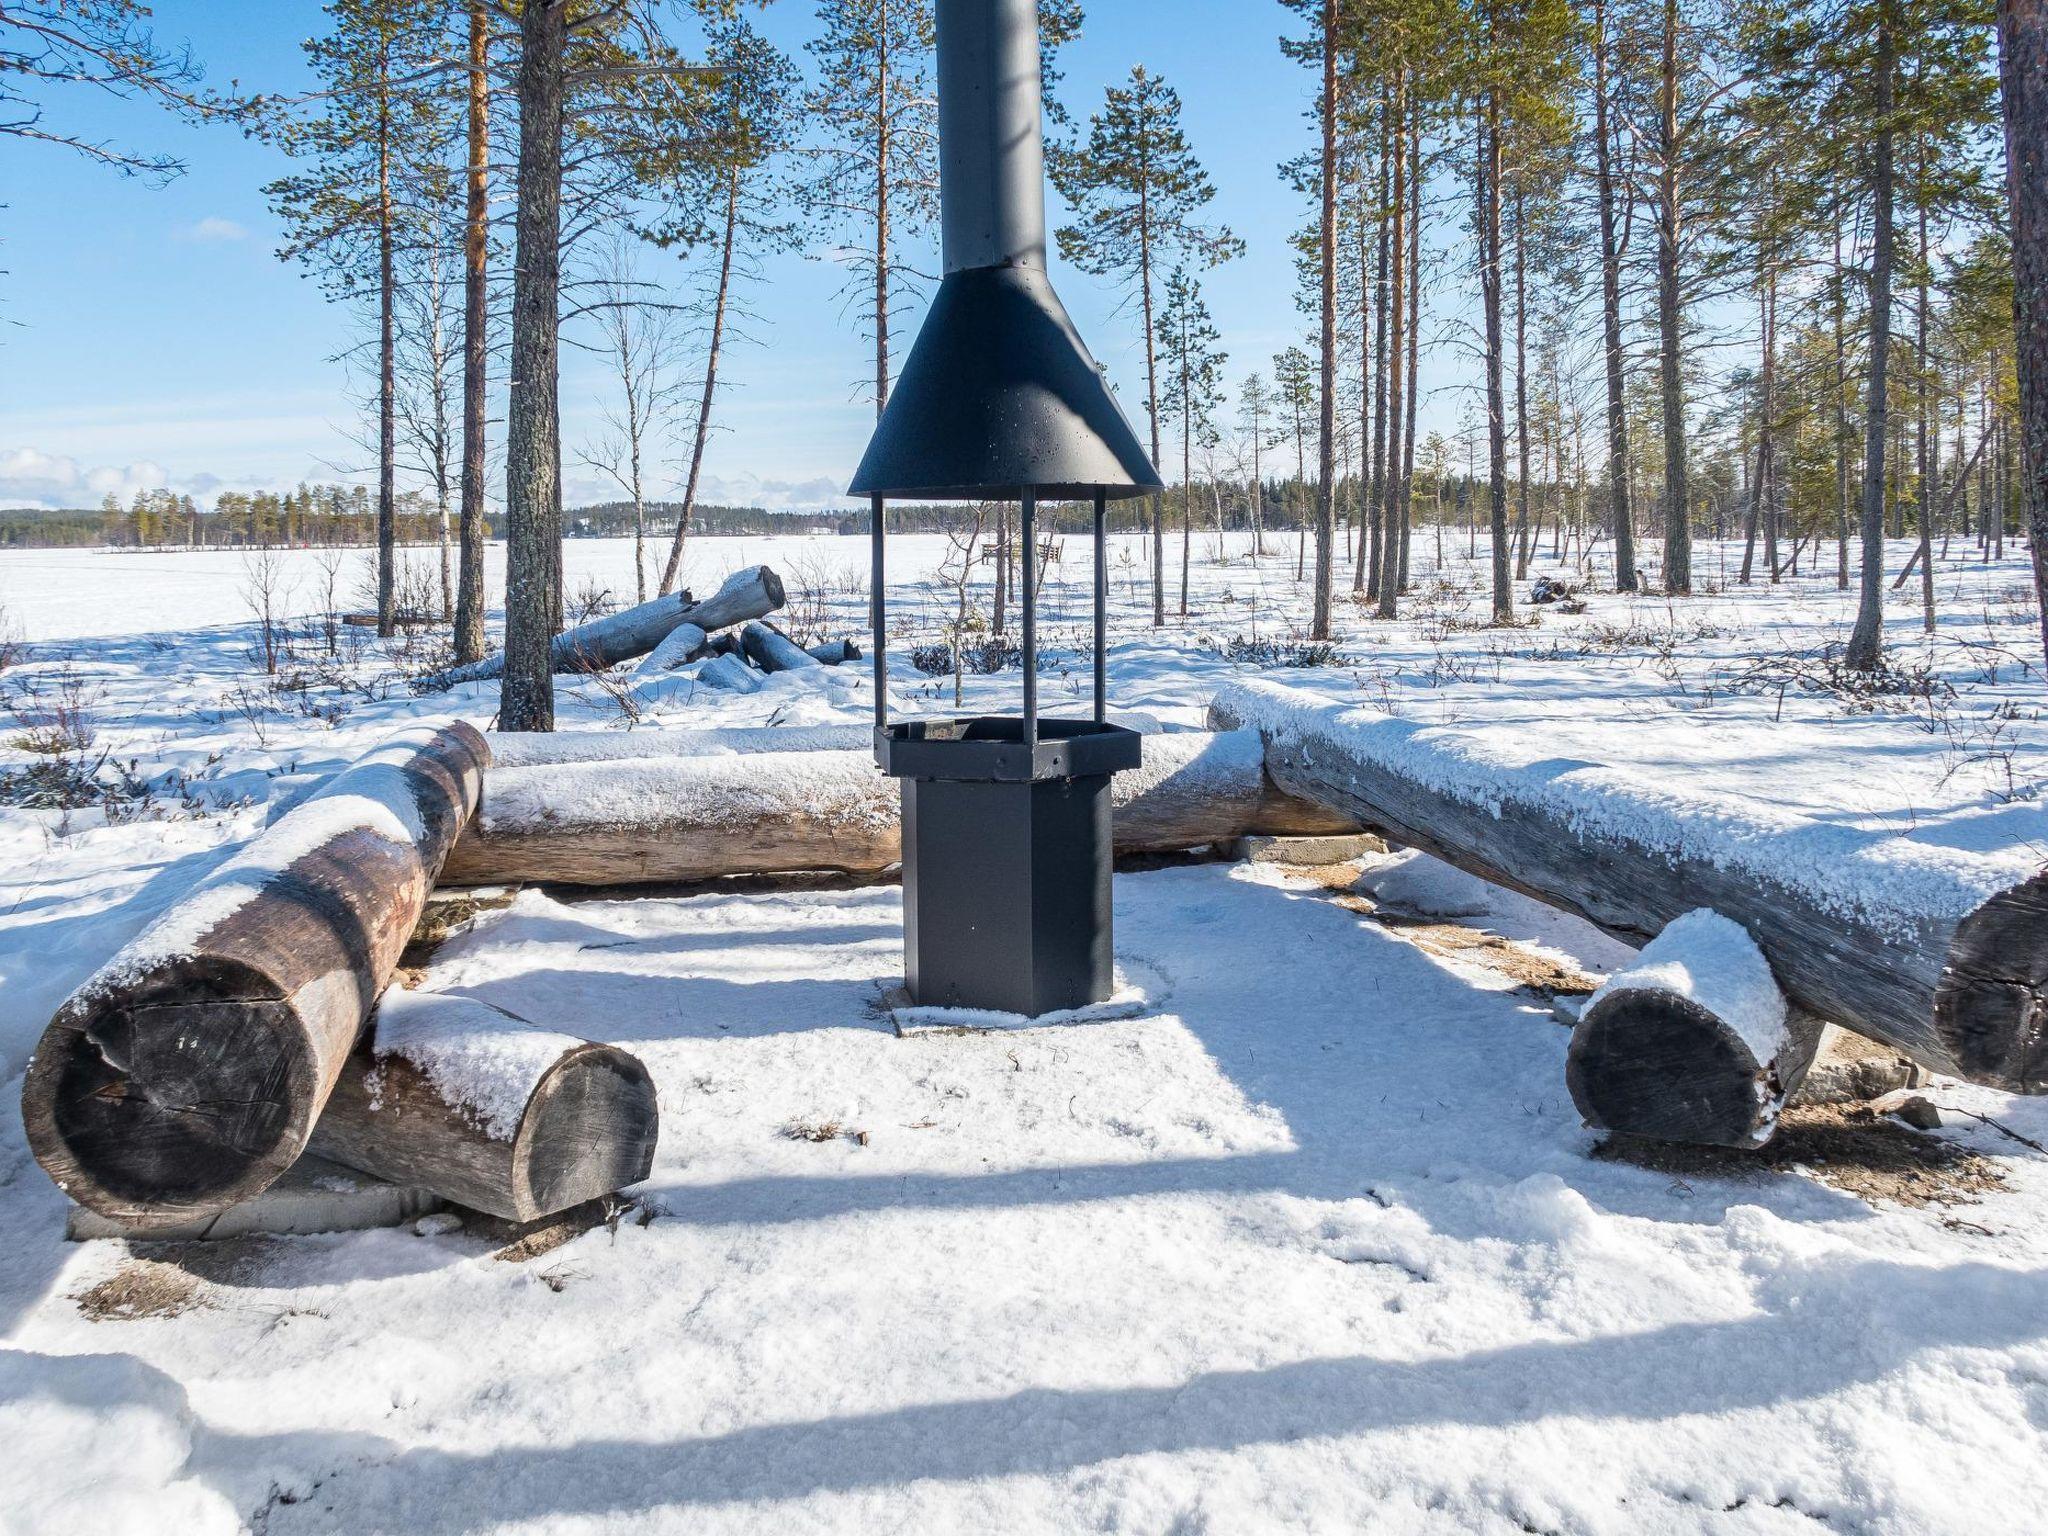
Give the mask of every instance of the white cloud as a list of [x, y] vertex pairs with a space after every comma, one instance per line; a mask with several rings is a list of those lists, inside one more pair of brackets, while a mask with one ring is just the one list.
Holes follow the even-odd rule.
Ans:
[[[139, 491], [166, 489], [191, 496], [203, 507], [210, 507], [223, 491], [285, 490], [295, 482], [274, 476], [249, 475], [227, 478], [208, 472], [175, 473], [156, 461], [142, 460], [123, 465], [86, 465], [74, 458], [24, 446], [0, 449], [0, 508], [95, 509], [110, 492], [126, 504]], [[317, 482], [335, 479], [333, 473], [316, 466], [297, 478]]]
[[147, 461], [121, 466], [81, 466], [76, 460], [27, 447], [0, 449], [0, 505], [51, 508], [95, 507], [110, 491], [126, 501], [136, 491], [164, 486], [170, 479], [162, 465]]
[[220, 243], [237, 241], [247, 238], [248, 230], [236, 221], [218, 216], [207, 216], [178, 231], [178, 239], [195, 243]]

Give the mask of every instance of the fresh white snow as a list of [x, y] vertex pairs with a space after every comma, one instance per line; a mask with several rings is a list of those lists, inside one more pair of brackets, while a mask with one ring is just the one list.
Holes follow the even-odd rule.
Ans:
[[[1808, 1172], [1681, 1177], [1596, 1158], [1564, 1091], [1566, 1033], [1542, 997], [1355, 914], [1277, 869], [1213, 864], [1118, 877], [1117, 958], [1148, 997], [1143, 1014], [1030, 1029], [896, 1036], [885, 995], [901, 974], [900, 893], [890, 887], [574, 902], [531, 891], [452, 938], [433, 959], [424, 1005], [507, 1009], [548, 1034], [617, 1041], [649, 1064], [664, 1118], [645, 1227], [629, 1219], [519, 1265], [470, 1232], [381, 1231], [230, 1245], [180, 1258], [190, 1309], [121, 1321], [78, 1304], [145, 1251], [61, 1241], [63, 1201], [24, 1148], [19, 1068], [62, 997], [257, 832], [273, 794], [298, 793], [402, 728], [491, 718], [494, 684], [414, 698], [375, 645], [337, 664], [354, 683], [272, 695], [251, 670], [238, 556], [1, 552], [0, 598], [39, 649], [0, 686], [82, 686], [108, 760], [161, 789], [153, 809], [0, 812], [0, 1531], [117, 1533], [918, 1531], [1772, 1533], [2027, 1530], [2048, 1489], [2048, 1157], [1967, 1116], [1937, 1133], [1990, 1158], [2007, 1185], [1957, 1210], [1866, 1203]], [[1824, 578], [1673, 603], [1594, 592], [1586, 615], [1488, 631], [1461, 542], [1441, 574], [1419, 538], [1417, 592], [1392, 626], [1342, 607], [1338, 662], [1271, 673], [1322, 697], [1341, 728], [1450, 739], [1473, 773], [1514, 781], [1546, 761], [1589, 805], [1622, 780], [1697, 806], [1726, 803], [1802, 839], [1900, 843], [1954, 886], [2041, 858], [2048, 751], [2024, 561], [1940, 565], [1941, 633], [1924, 642], [1904, 593], [1888, 640], [1954, 692], [1863, 704], [1746, 681], [1757, 658], [1842, 637], [1847, 603]], [[1218, 562], [1198, 535], [1192, 622], [1150, 628], [1140, 540], [1114, 551], [1112, 702], [1169, 728], [1201, 725], [1210, 696], [1246, 671], [1219, 654], [1233, 638], [1292, 642], [1306, 621], [1291, 554]], [[630, 745], [601, 775], [671, 751], [667, 728], [790, 732], [789, 748], [858, 745], [873, 707], [865, 664], [771, 676], [753, 696], [687, 686], [632, 721], [596, 679], [562, 681], [563, 725]], [[858, 539], [697, 540], [685, 580], [703, 590], [747, 563], [812, 573], [824, 634], [864, 633]], [[894, 707], [950, 713], [953, 683], [907, 666], [950, 609], [937, 539], [891, 542]], [[1087, 708], [1086, 551], [1067, 539], [1046, 591], [1047, 713]], [[1474, 922], [1606, 974], [1631, 957], [1582, 925], [1497, 890]], [[2048, 1143], [2048, 1104], [1937, 1083], [1936, 1098]], [[568, 578], [631, 593], [629, 545], [571, 541]], [[966, 679], [965, 710], [1014, 708], [1015, 672]], [[760, 737], [731, 734], [708, 763], [773, 771]]]
[[1635, 991], [1662, 992], [1691, 1002], [1729, 1026], [1742, 1041], [1758, 1069], [1770, 1066], [1786, 1042], [1787, 1003], [1759, 946], [1741, 925], [1711, 909], [1700, 908], [1680, 916], [1662, 929], [1628, 966], [1611, 974], [1584, 1006], [1589, 1009], [1602, 999]]

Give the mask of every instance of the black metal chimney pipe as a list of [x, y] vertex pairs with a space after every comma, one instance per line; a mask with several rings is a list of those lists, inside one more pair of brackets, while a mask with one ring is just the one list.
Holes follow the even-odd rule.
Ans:
[[938, 114], [944, 272], [1008, 265], [1046, 270], [1041, 74], [1036, 0], [937, 0]]

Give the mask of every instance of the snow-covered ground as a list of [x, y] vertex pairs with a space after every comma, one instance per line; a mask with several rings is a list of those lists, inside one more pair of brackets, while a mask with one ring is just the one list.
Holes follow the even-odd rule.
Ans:
[[[1980, 1198], [1959, 1207], [1859, 1198], [1854, 1137], [1746, 1174], [1722, 1160], [1661, 1171], [1596, 1156], [1564, 1092], [1565, 1033], [1525, 969], [1360, 915], [1321, 886], [1256, 866], [1200, 865], [1118, 877], [1118, 956], [1153, 1004], [1144, 1016], [988, 1035], [894, 1035], [877, 1001], [902, 964], [894, 888], [568, 902], [535, 890], [478, 919], [436, 954], [426, 984], [641, 1053], [660, 1087], [664, 1130], [647, 1211], [525, 1263], [499, 1263], [476, 1234], [387, 1232], [229, 1244], [167, 1264], [118, 1243], [64, 1244], [61, 1201], [21, 1142], [18, 1073], [50, 1011], [83, 976], [259, 827], [268, 805], [408, 724], [491, 715], [494, 684], [415, 699], [374, 644], [329, 661], [317, 630], [292, 642], [307, 688], [276, 694], [253, 668], [243, 560], [230, 554], [0, 553], [0, 602], [32, 651], [1, 674], [7, 742], [76, 705], [103, 765], [159, 792], [102, 809], [0, 807], [0, 1406], [0, 1532], [905, 1530], [1757, 1532], [2027, 1529], [2048, 1489], [2048, 1156], [2048, 1105], [1942, 1084], [1934, 1098], [1999, 1122], [1951, 1116]], [[1895, 598], [1890, 644], [1921, 687], [1871, 700], [1809, 687], [1848, 625], [1830, 575], [1673, 601], [1591, 592], [1586, 612], [1493, 631], [1460, 535], [1441, 573], [1426, 535], [1406, 616], [1384, 625], [1343, 603], [1336, 659], [1293, 668], [1307, 607], [1290, 546], [1261, 560], [1197, 534], [1191, 618], [1152, 630], [1139, 541], [1114, 553], [1112, 703], [1170, 727], [1200, 723], [1210, 695], [1254, 664], [1304, 687], [1476, 735], [1523, 762], [1605, 762], [1696, 795], [1973, 853], [2048, 846], [2043, 679], [2024, 559], [1940, 566], [1940, 632], [1920, 637], [1915, 582]], [[736, 694], [672, 687], [634, 723], [600, 683], [564, 684], [565, 725], [858, 724], [872, 705], [858, 666]], [[785, 574], [801, 620], [835, 636], [864, 628], [863, 540], [699, 540], [690, 585], [764, 559]], [[891, 540], [897, 707], [950, 711], [951, 682], [911, 673], [902, 653], [935, 637], [953, 601], [939, 537]], [[1520, 898], [1459, 887], [1460, 918], [1597, 978], [1628, 952]], [[1047, 591], [1047, 708], [1085, 704], [1086, 553], [1069, 539]], [[569, 584], [632, 592], [628, 544], [570, 543]], [[968, 708], [1010, 706], [1015, 671], [967, 681]], [[283, 557], [298, 611], [324, 580], [309, 555]], [[1380, 889], [1430, 899], [1441, 882], [1412, 869]], [[1710, 579], [1740, 555], [1708, 547], [1695, 564]], [[0, 771], [38, 760], [9, 744]]]

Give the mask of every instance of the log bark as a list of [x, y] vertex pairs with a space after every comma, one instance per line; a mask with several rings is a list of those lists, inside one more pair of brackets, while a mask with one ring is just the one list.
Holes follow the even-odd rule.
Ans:
[[[785, 591], [778, 575], [766, 565], [736, 572], [712, 596], [700, 602], [691, 601], [687, 593], [664, 596], [560, 633], [552, 642], [551, 663], [557, 673], [598, 671], [651, 651], [682, 625], [691, 624], [708, 633], [759, 618], [783, 606]], [[418, 691], [438, 690], [501, 676], [505, 658], [501, 651], [478, 662], [421, 678], [415, 686]]]
[[313, 1134], [311, 1149], [317, 1155], [396, 1184], [423, 1187], [458, 1204], [515, 1222], [532, 1221], [645, 1180], [651, 1170], [658, 1132], [657, 1097], [648, 1071], [636, 1057], [619, 1048], [532, 1027], [475, 999], [394, 989], [387, 993], [363, 1041], [351, 1056]]
[[748, 623], [740, 630], [740, 643], [745, 656], [764, 672], [790, 671], [816, 667], [823, 664], [778, 630], [769, 625], [757, 621]]
[[2048, 1092], [2048, 873], [2007, 860], [1974, 860], [1894, 836], [1846, 847], [1840, 828], [1754, 813], [1728, 801], [1695, 808], [1641, 779], [1581, 760], [1518, 769], [1495, 764], [1457, 737], [1437, 739], [1412, 724], [1273, 683], [1227, 688], [1212, 706], [1212, 723], [1227, 729], [1257, 722], [1267, 736], [1266, 766], [1279, 788], [1347, 815], [1468, 871], [1574, 913], [1629, 943], [1644, 944], [1666, 923], [1698, 906], [1712, 906], [1755, 934], [1788, 998], [1808, 1011], [1885, 1042], [1935, 1070], [2013, 1091]]
[[822, 664], [835, 666], [862, 660], [863, 653], [857, 642], [850, 638], [843, 638], [814, 645], [807, 648], [809, 654]]
[[1787, 1004], [1761, 951], [1739, 926], [1711, 911], [1693, 911], [1665, 928], [1632, 965], [1614, 975], [1590, 1000], [1575, 1027], [1567, 1059], [1567, 1083], [1574, 1103], [1589, 1125], [1615, 1133], [1676, 1142], [1746, 1149], [1762, 1146], [1774, 1135], [1782, 1107], [1806, 1076], [1825, 1027], [1821, 1019]]
[[[602, 886], [699, 881], [746, 874], [827, 871], [875, 877], [900, 861], [899, 792], [865, 751], [823, 750], [723, 756], [666, 756], [588, 765], [546, 764], [492, 771], [479, 817], [452, 854], [442, 879], [452, 885], [523, 881]], [[1121, 853], [1166, 851], [1202, 846], [1249, 834], [1321, 834], [1356, 830], [1353, 821], [1278, 792], [1265, 773], [1256, 732], [1146, 735], [1144, 764], [1112, 780], [1116, 850]]]
[[372, 1006], [389, 980], [444, 862], [479, 801], [489, 751], [478, 732], [460, 724], [407, 733], [361, 759], [249, 843], [84, 983], [56, 1014], [40, 1041], [23, 1088], [24, 1129], [38, 1162], [73, 1199], [110, 1218], [141, 1226], [167, 1224], [216, 1210], [260, 1192], [298, 1157]]

